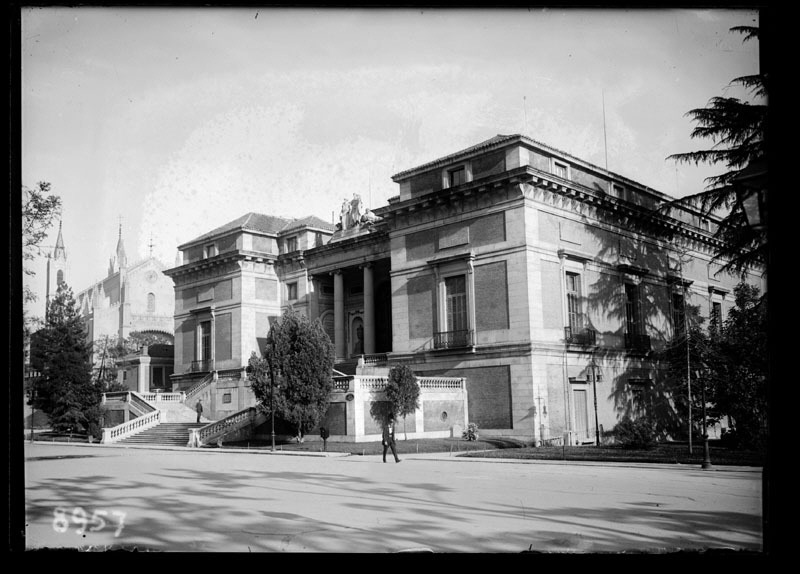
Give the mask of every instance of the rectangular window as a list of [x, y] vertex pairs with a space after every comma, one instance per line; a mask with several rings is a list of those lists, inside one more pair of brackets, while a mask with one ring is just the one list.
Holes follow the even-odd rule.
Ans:
[[553, 174], [564, 179], [568, 179], [568, 166], [565, 164], [554, 160], [552, 165], [553, 169]]
[[616, 184], [612, 186], [613, 194], [616, 197], [620, 199], [625, 199], [625, 191], [623, 187], [624, 186], [616, 185]]
[[465, 169], [462, 165], [461, 167], [453, 169], [448, 171], [449, 183], [450, 187], [454, 187], [462, 184], [466, 182], [466, 173]]
[[583, 319], [581, 305], [580, 275], [576, 273], [566, 272], [566, 283], [568, 322], [572, 336], [576, 336], [580, 334], [583, 328]]
[[210, 258], [215, 256], [216, 254], [216, 249], [215, 244], [211, 244], [204, 247], [204, 258]]
[[716, 329], [721, 326], [722, 318], [722, 308], [720, 302], [712, 302], [712, 305], [710, 319], [711, 326]]
[[287, 253], [295, 251], [298, 249], [297, 241], [297, 237], [293, 236], [294, 237], [287, 237], [286, 240], [286, 251]]
[[232, 402], [232, 400], [231, 402], [232, 397], [231, 393], [224, 393], [222, 397], [222, 401], [224, 404], [228, 404]]
[[639, 285], [625, 283], [626, 309], [626, 331], [628, 335], [634, 336], [643, 335], [643, 329], [639, 293]]
[[682, 293], [672, 293], [672, 318], [675, 337], [682, 337], [685, 332], [685, 312], [684, 297]]
[[205, 321], [201, 323], [201, 356], [199, 360], [206, 361], [211, 359], [211, 321]]
[[291, 301], [292, 300], [296, 300], [298, 297], [298, 288], [297, 282], [292, 283], [287, 283], [287, 299]]
[[468, 330], [467, 315], [466, 278], [464, 275], [445, 278], [446, 308], [447, 331], [464, 331]]

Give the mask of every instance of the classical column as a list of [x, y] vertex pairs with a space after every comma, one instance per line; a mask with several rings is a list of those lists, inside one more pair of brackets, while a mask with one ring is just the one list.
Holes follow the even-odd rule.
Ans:
[[375, 353], [375, 315], [374, 300], [373, 277], [372, 263], [366, 263], [363, 268], [363, 283], [364, 313], [363, 317], [364, 323], [364, 354], [371, 354]]
[[336, 358], [346, 358], [345, 339], [344, 301], [344, 292], [343, 275], [341, 270], [337, 270], [333, 273], [334, 277], [334, 336], [335, 352]]
[[215, 311], [213, 306], [210, 311], [211, 319], [210, 329], [211, 349], [211, 354], [210, 369], [213, 373], [214, 380], [217, 380], [217, 374], [215, 360]]
[[137, 391], [140, 393], [149, 393], [150, 391], [151, 372], [150, 357], [142, 355], [139, 359], [138, 378]]

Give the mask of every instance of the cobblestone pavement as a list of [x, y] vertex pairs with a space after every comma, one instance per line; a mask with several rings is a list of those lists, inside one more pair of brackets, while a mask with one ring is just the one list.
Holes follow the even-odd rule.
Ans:
[[332, 453], [296, 454], [217, 449], [206, 450], [25, 443], [26, 548], [134, 549], [141, 551], [226, 552], [307, 552], [378, 553], [423, 550], [458, 553], [539, 551], [561, 553], [662, 552], [728, 549], [758, 552], [762, 551], [762, 471], [756, 468], [720, 467], [706, 471], [691, 466], [465, 459], [445, 454], [406, 455], [400, 464], [382, 462], [380, 456], [351, 456]]

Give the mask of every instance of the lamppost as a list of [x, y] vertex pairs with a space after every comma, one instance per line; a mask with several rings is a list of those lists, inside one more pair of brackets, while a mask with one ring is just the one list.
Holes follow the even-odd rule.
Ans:
[[593, 390], [594, 407], [595, 423], [596, 445], [598, 448], [600, 445], [600, 439], [598, 415], [596, 382], [603, 379], [600, 373], [596, 371], [597, 366], [593, 356], [588, 368], [591, 375]]
[[[274, 396], [274, 388], [275, 388], [273, 367], [271, 355], [265, 350], [264, 355], [267, 361], [269, 373], [270, 391], [270, 406], [271, 428], [271, 451], [274, 452], [275, 448], [275, 439]], [[246, 373], [251, 374], [255, 373], [257, 379], [260, 373], [255, 370], [251, 364], [249, 364], [245, 369]]]
[[705, 391], [706, 383], [704, 373], [698, 373], [698, 377], [701, 381], [702, 414], [703, 418], [703, 450], [704, 456], [701, 467], [705, 470], [713, 469], [710, 457], [708, 438], [706, 412], [706, 396]]
[[270, 380], [270, 405], [271, 427], [271, 451], [274, 452], [275, 448], [275, 442], [274, 403], [274, 376], [273, 371], [272, 358], [270, 354], [267, 354], [267, 360], [269, 368]]

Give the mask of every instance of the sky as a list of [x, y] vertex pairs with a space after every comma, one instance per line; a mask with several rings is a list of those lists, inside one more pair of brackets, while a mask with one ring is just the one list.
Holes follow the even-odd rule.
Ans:
[[[23, 187], [45, 180], [62, 199], [62, 232], [67, 254], [67, 282], [76, 294], [105, 276], [121, 230], [129, 263], [154, 255], [168, 267], [174, 266], [178, 246], [250, 211], [286, 217], [314, 215], [330, 221], [343, 200], [359, 192], [368, 208], [379, 208], [400, 191], [390, 176], [501, 134], [522, 134], [677, 198], [704, 189], [704, 178], [722, 171], [722, 166], [693, 166], [666, 160], [669, 155], [708, 147], [712, 143], [689, 138], [695, 124], [685, 114], [717, 96], [748, 97], [728, 83], [736, 77], [758, 73], [758, 42], [729, 31], [732, 26], [758, 26], [757, 11], [720, 9], [388, 9], [37, 7], [21, 9], [21, 170]], [[45, 258], [30, 265], [36, 276], [24, 279], [39, 296], [27, 309], [34, 316], [44, 316]], [[59, 228], [56, 223], [44, 245], [54, 246]]]

